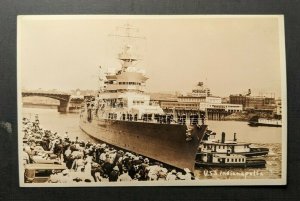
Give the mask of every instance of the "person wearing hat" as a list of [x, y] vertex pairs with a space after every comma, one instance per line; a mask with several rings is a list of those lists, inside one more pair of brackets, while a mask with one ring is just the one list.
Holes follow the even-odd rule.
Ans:
[[113, 162], [113, 165], [114, 163], [117, 167], [118, 166], [120, 174], [120, 175], [123, 174], [123, 158], [122, 153], [121, 155], [118, 151], [115, 156], [115, 158]]
[[53, 153], [57, 155], [58, 158], [62, 161], [63, 161], [64, 148], [63, 146], [62, 139], [59, 139], [55, 144], [54, 146]]
[[112, 165], [114, 163], [116, 156], [117, 155], [116, 150], [112, 150], [112, 151], [109, 155], [109, 161]]
[[101, 146], [98, 142], [96, 145], [95, 143], [95, 148], [101, 148]]
[[122, 159], [123, 155], [124, 157], [124, 152], [122, 150], [118, 150], [115, 157], [115, 162], [120, 161], [118, 160]]
[[132, 180], [136, 181], [139, 181], [141, 176], [139, 173], [137, 173], [134, 175], [134, 179]]
[[100, 145], [101, 144], [96, 144], [95, 147], [94, 152], [94, 156], [95, 162], [100, 163], [101, 150]]
[[25, 152], [29, 155], [33, 154], [32, 153], [32, 150], [30, 146], [27, 144], [25, 144], [24, 147], [24, 152]]
[[108, 153], [105, 154], [105, 158], [104, 162], [108, 162], [108, 163], [112, 164], [110, 161], [110, 154]]
[[48, 180], [48, 183], [60, 183], [60, 175], [59, 175], [57, 170], [52, 170], [52, 174], [50, 176]]
[[66, 169], [62, 171], [62, 177], [60, 178], [60, 182], [63, 183], [68, 183], [72, 182], [72, 181], [69, 174], [69, 170], [67, 169]]
[[101, 166], [102, 166], [105, 176], [106, 174], [108, 177], [113, 169], [114, 165], [109, 162], [109, 153], [108, 155], [107, 153], [106, 158], [103, 162]]
[[163, 181], [161, 180], [166, 180], [166, 176], [167, 176], [166, 172], [162, 169], [160, 171], [159, 169], [158, 176], [157, 180]]
[[116, 182], [118, 180], [119, 174], [119, 170], [118, 166], [115, 166], [109, 175], [109, 181], [112, 182]]
[[85, 146], [86, 148], [90, 148], [88, 147], [92, 146], [92, 144], [90, 140], [89, 139]]
[[142, 160], [139, 160], [141, 159], [137, 156], [136, 155], [133, 159], [132, 164], [134, 165], [138, 165], [138, 166], [142, 164]]
[[184, 174], [183, 175], [185, 179], [183, 180], [192, 180], [192, 177], [191, 172], [188, 168], [184, 168]]
[[85, 162], [83, 158], [81, 157], [83, 156], [77, 156], [75, 160], [74, 160], [72, 165], [71, 168], [72, 169], [74, 169], [74, 171], [79, 172], [85, 167]]
[[105, 161], [106, 157], [106, 153], [104, 152], [100, 154], [99, 158], [99, 162], [102, 163]]
[[68, 132], [65, 132], [64, 139], [69, 139]]
[[174, 168], [172, 171], [167, 174], [166, 179], [168, 181], [175, 181], [177, 176], [176, 175], [176, 171]]
[[128, 156], [124, 155], [122, 158], [122, 163], [125, 169], [126, 167], [127, 171], [131, 166], [131, 162]]
[[129, 171], [129, 176], [132, 178], [134, 178], [135, 174], [137, 174], [139, 169], [139, 165], [135, 164], [132, 163], [135, 161], [131, 161], [133, 162], [128, 166], [129, 168], [128, 173]]
[[132, 181], [132, 178], [129, 176], [128, 171], [127, 169], [123, 169], [123, 174], [121, 174], [118, 178], [118, 182], [127, 182]]
[[102, 178], [101, 174], [102, 176], [104, 172], [101, 166], [99, 166], [101, 165], [95, 162], [92, 162], [91, 165], [91, 175], [94, 177], [95, 181], [95, 182], [102, 181]]
[[151, 165], [153, 166], [149, 166], [145, 169], [148, 171], [148, 176], [150, 180], [157, 180], [158, 178], [158, 174], [160, 167], [157, 165]]
[[140, 181], [145, 181], [149, 180], [148, 173], [148, 171], [145, 166], [140, 166], [138, 173], [140, 175], [139, 180]]
[[23, 165], [30, 163], [30, 159], [28, 154], [25, 150], [25, 148], [23, 148]]
[[85, 147], [85, 143], [82, 139], [79, 144], [81, 148], [82, 147]]
[[[73, 157], [72, 152], [70, 148], [70, 146], [67, 151], [66, 149], [65, 155], [66, 153], [65, 159], [65, 163], [67, 168], [70, 169], [72, 168], [73, 163], [75, 159], [75, 157]], [[69, 150], [71, 151], [68, 151]]]
[[71, 151], [71, 152], [76, 151], [77, 151], [77, 149], [76, 145], [74, 141], [71, 141], [69, 146]]
[[178, 180], [185, 180], [185, 176], [181, 173], [183, 172], [178, 172], [176, 175]]
[[74, 143], [77, 144], [81, 143], [79, 141], [79, 140], [78, 136], [76, 136], [75, 141]]
[[141, 166], [142, 167], [145, 169], [148, 167], [149, 167], [149, 160], [150, 159], [146, 158], [142, 161]]

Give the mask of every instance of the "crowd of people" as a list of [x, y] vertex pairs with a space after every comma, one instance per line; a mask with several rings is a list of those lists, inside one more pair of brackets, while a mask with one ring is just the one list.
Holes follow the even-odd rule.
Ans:
[[50, 183], [90, 182], [118, 182], [141, 181], [161, 181], [184, 180], [194, 180], [195, 178], [192, 172], [188, 169], [180, 170], [170, 167], [166, 167], [161, 163], [151, 160], [146, 157], [119, 149], [103, 143], [96, 143], [89, 141], [85, 142], [76, 138], [71, 140], [67, 131], [63, 136], [55, 132], [41, 128], [38, 117], [32, 123], [28, 118], [23, 118], [23, 165], [32, 163], [41, 164], [60, 164], [65, 166], [65, 170], [57, 170], [53, 169], [48, 181]]

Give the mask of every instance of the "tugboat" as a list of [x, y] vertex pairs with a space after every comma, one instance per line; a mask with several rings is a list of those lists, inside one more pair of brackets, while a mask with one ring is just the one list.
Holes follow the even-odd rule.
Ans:
[[[136, 67], [135, 65], [139, 59], [132, 53], [130, 44], [124, 43], [122, 52], [117, 55], [121, 63], [121, 69], [114, 72], [107, 73], [100, 78], [101, 83], [99, 93], [95, 96], [85, 101], [81, 110], [80, 119], [80, 128], [90, 136], [99, 140], [120, 148], [137, 153], [181, 169], [188, 168], [192, 171], [194, 170], [194, 163], [197, 151], [200, 143], [207, 127], [206, 125], [198, 125], [199, 119], [187, 117], [183, 117], [177, 114], [165, 114], [159, 106], [150, 102], [150, 96], [144, 93], [147, 78], [143, 70]], [[127, 33], [123, 35], [119, 35], [120, 37], [133, 39], [138, 37]], [[128, 25], [125, 29], [127, 31], [131, 29]]]
[[231, 141], [225, 141], [225, 134], [223, 131], [221, 141], [215, 139], [216, 134], [210, 130], [207, 130], [199, 147], [199, 152], [197, 153], [196, 162], [195, 162], [197, 166], [206, 167], [261, 167], [265, 167], [266, 162], [264, 159], [250, 158], [247, 157], [254, 156], [258, 156], [267, 155], [270, 150], [267, 148], [251, 148], [249, 143], [238, 143], [237, 141], [236, 134], [234, 134], [234, 139]]
[[257, 126], [261, 126], [278, 127], [282, 127], [282, 120], [280, 119], [275, 119], [261, 118], [257, 117], [259, 116], [256, 116], [252, 117], [249, 121], [248, 125], [251, 126], [255, 127]]
[[198, 155], [202, 152], [209, 152], [222, 153], [237, 154], [242, 155], [247, 157], [256, 156], [260, 156], [267, 155], [270, 149], [266, 148], [257, 148], [251, 147], [251, 143], [247, 143], [237, 142], [236, 132], [235, 134], [234, 132], [234, 139], [232, 140], [225, 140], [225, 135], [227, 135], [223, 132], [222, 134], [221, 141], [216, 139], [216, 133], [211, 131], [212, 130], [207, 130], [199, 147], [199, 150]]
[[256, 167], [258, 168], [265, 167], [266, 163], [267, 162], [263, 159], [249, 159], [245, 156], [237, 154], [225, 154], [207, 153], [203, 153], [201, 156], [196, 159], [196, 165], [200, 167], [244, 167], [242, 168], [251, 167]]

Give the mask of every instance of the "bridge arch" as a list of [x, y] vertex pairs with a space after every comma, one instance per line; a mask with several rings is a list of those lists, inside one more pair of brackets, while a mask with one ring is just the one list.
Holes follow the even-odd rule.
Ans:
[[22, 97], [37, 96], [41, 97], [45, 97], [54, 99], [59, 100], [60, 103], [58, 107], [58, 111], [61, 112], [67, 112], [69, 111], [69, 107], [71, 98], [71, 95], [69, 94], [50, 93], [37, 92], [22, 92]]

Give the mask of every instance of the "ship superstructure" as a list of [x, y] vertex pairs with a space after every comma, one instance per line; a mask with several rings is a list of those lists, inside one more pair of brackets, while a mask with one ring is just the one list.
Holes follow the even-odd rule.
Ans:
[[[108, 115], [111, 115], [111, 118], [120, 120], [131, 119], [129, 118], [141, 119], [143, 114], [163, 114], [162, 109], [157, 105], [150, 105], [150, 96], [144, 93], [147, 79], [143, 70], [136, 67], [132, 64], [137, 60], [130, 52], [130, 45], [125, 45], [124, 49], [119, 55], [119, 59], [122, 65], [121, 69], [114, 73], [106, 73], [104, 84], [106, 84], [96, 98], [99, 109], [97, 115], [102, 118], [108, 118]], [[107, 113], [108, 110], [111, 113]]]

